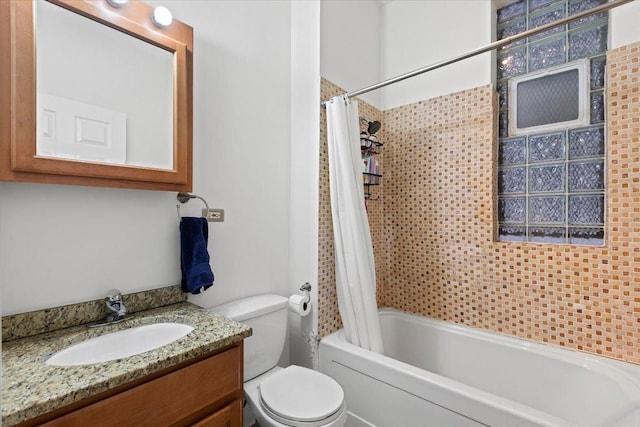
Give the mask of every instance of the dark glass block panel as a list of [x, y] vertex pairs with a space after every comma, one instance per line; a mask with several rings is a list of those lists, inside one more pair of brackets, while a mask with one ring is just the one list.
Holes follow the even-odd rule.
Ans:
[[529, 10], [531, 11], [550, 4], [559, 0], [529, 0]]
[[607, 37], [608, 25], [604, 24], [599, 26], [576, 30], [569, 32], [569, 60], [572, 61], [578, 59], [599, 55], [607, 51]]
[[523, 81], [517, 82], [517, 98], [512, 100], [512, 108], [514, 101], [517, 107], [517, 125], [519, 129], [574, 120], [579, 118], [579, 72], [576, 68], [567, 70]]
[[565, 136], [564, 132], [557, 132], [555, 133], [531, 136], [529, 138], [529, 162], [538, 162], [565, 158]]
[[596, 161], [592, 162], [570, 163], [569, 168], [569, 191], [600, 190], [604, 189], [605, 180], [604, 167], [604, 161]]
[[590, 245], [604, 245], [604, 228], [569, 228], [569, 242], [573, 244]]
[[525, 167], [520, 168], [500, 169], [498, 172], [498, 191], [500, 194], [513, 193], [524, 193], [526, 188], [526, 178]]
[[548, 196], [546, 197], [529, 197], [529, 209], [528, 214], [530, 223], [565, 223], [565, 196]]
[[[527, 30], [526, 23], [526, 17], [520, 18], [506, 23], [498, 25], [497, 30], [497, 39], [500, 40], [516, 35]], [[504, 46], [500, 49], [504, 50], [512, 48], [516, 46], [524, 45], [527, 41], [525, 39], [521, 39], [514, 42]]]
[[[531, 14], [529, 18], [529, 29], [536, 28], [559, 20], [565, 17], [565, 7], [564, 2], [554, 4], [554, 5]], [[565, 26], [558, 26], [538, 34], [529, 37], [529, 40], [535, 40], [546, 37], [553, 34], [564, 33], [565, 29]]]
[[569, 224], [604, 224], [604, 195], [574, 195], [569, 197]]
[[507, 108], [508, 106], [508, 81], [504, 81], [497, 84], [497, 85], [499, 108]]
[[499, 137], [508, 137], [508, 111], [501, 111], [503, 112], [499, 112], [499, 116], [498, 131]]
[[526, 240], [526, 233], [524, 227], [517, 227], [501, 226], [498, 231], [499, 237], [498, 237], [500, 241], [519, 241], [521, 242]]
[[564, 182], [565, 180], [565, 168], [564, 163], [560, 165], [552, 165], [546, 166], [530, 167], [529, 174], [529, 192], [564, 192], [565, 186]]
[[498, 57], [498, 67], [497, 76], [498, 80], [522, 74], [526, 72], [526, 47], [521, 47], [509, 51], [505, 53], [501, 53]]
[[529, 50], [529, 72], [534, 71], [552, 66], [561, 64], [565, 62], [565, 47], [564, 36], [563, 36], [543, 40], [538, 43], [530, 45]]
[[591, 107], [591, 123], [600, 123], [604, 122], [605, 112], [605, 106], [604, 91], [600, 91], [596, 92], [592, 92], [590, 101]]
[[598, 156], [603, 156], [605, 152], [604, 146], [605, 136], [604, 128], [600, 126], [581, 129], [571, 130], [569, 132], [569, 157], [572, 159], [583, 157]]
[[498, 205], [498, 221], [501, 223], [519, 223], [524, 224], [526, 217], [526, 200], [523, 196], [518, 198], [499, 198]]
[[499, 145], [499, 149], [498, 162], [500, 166], [507, 165], [524, 164], [526, 159], [526, 137], [519, 137], [519, 138], [500, 140]]
[[558, 227], [531, 227], [529, 230], [530, 242], [553, 243], [566, 243], [566, 229]]
[[497, 10], [497, 22], [499, 23], [504, 22], [516, 16], [524, 14], [526, 9], [525, 5], [524, 0], [521, 0], [514, 3], [508, 5]]
[[599, 57], [591, 60], [590, 69], [590, 86], [591, 90], [603, 88], [605, 83], [606, 57]]
[[[569, 16], [591, 9], [607, 2], [607, 0], [569, 0]], [[597, 14], [591, 15], [572, 22], [569, 24], [569, 28], [572, 29], [583, 25], [589, 22], [595, 21], [601, 19], [607, 18], [607, 12], [602, 12]]]

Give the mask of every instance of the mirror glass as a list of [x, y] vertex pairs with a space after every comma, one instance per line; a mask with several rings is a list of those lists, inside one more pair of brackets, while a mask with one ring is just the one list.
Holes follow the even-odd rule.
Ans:
[[173, 53], [46, 1], [37, 1], [36, 17], [37, 55], [37, 141], [36, 152], [39, 157], [50, 157], [102, 163], [172, 170], [174, 166], [174, 86], [174, 62]]

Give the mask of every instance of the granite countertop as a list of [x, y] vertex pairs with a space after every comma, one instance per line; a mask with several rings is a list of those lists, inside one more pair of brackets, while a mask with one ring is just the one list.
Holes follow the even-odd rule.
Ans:
[[[68, 405], [179, 363], [238, 342], [251, 335], [251, 329], [247, 326], [223, 317], [188, 302], [181, 302], [172, 305], [135, 313], [134, 317], [120, 323], [98, 328], [88, 328], [84, 326], [77, 326], [2, 343], [2, 425], [13, 425]], [[93, 337], [136, 326], [164, 321], [185, 323], [194, 326], [194, 330], [184, 337], [160, 348], [119, 360], [80, 366], [64, 367], [46, 365], [44, 361], [50, 355], [71, 345]]]

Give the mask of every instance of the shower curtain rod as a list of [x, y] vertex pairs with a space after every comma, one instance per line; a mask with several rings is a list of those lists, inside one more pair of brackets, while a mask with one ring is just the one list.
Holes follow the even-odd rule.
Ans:
[[[342, 94], [348, 98], [354, 97], [407, 79], [445, 66], [504, 46], [526, 37], [540, 33], [552, 28], [601, 12], [608, 10], [636, 0], [613, 0], [593, 8], [559, 20], [500, 40], [450, 59], [435, 63], [415, 70], [380, 82], [360, 89]], [[329, 100], [323, 100], [320, 105], [325, 106]]]

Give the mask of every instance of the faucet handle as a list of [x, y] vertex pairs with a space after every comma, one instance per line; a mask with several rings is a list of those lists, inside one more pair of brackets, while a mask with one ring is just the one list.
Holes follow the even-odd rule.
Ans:
[[113, 289], [108, 291], [105, 298], [107, 309], [115, 313], [120, 317], [124, 316], [126, 313], [126, 308], [122, 301], [122, 296], [121, 292], [117, 289]]
[[106, 300], [110, 302], [116, 302], [121, 301], [122, 297], [122, 296], [121, 292], [117, 289], [112, 289], [107, 292], [106, 296]]

